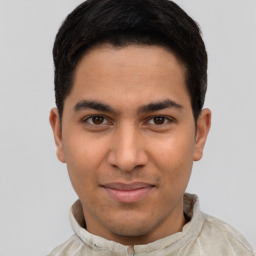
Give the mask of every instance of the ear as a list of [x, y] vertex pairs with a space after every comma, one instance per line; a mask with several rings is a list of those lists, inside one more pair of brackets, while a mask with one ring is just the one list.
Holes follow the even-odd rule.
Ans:
[[203, 109], [201, 112], [197, 122], [196, 142], [195, 146], [194, 155], [194, 161], [198, 161], [202, 158], [203, 154], [204, 145], [205, 145], [208, 133], [210, 129], [211, 123], [211, 111], [208, 109]]
[[61, 128], [59, 113], [57, 108], [53, 108], [52, 110], [51, 108], [49, 119], [53, 132], [54, 137], [56, 146], [56, 153], [58, 160], [64, 163], [66, 162], [63, 149], [62, 133]]

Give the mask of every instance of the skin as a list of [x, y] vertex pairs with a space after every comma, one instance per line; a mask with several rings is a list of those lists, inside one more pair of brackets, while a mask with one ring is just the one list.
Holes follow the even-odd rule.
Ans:
[[[211, 114], [209, 109], [203, 109], [195, 127], [190, 98], [185, 85], [185, 68], [170, 51], [158, 46], [141, 46], [133, 45], [120, 48], [115, 48], [107, 43], [87, 51], [76, 68], [72, 90], [65, 100], [61, 126], [57, 108], [51, 109], [50, 120], [57, 148], [57, 157], [61, 162], [66, 163], [72, 184], [78, 196], [81, 201], [86, 222], [86, 229], [93, 234], [127, 245], [144, 244], [151, 242], [180, 231], [186, 222], [183, 213], [183, 196], [190, 177], [193, 162], [201, 159], [205, 143], [210, 126]], [[147, 184], [146, 192], [139, 200], [130, 202], [131, 197], [127, 197], [121, 202], [112, 197], [107, 188], [111, 183], [126, 184]]]

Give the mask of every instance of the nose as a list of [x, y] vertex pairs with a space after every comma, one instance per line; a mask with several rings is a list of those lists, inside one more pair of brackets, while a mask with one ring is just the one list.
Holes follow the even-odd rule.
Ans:
[[108, 155], [108, 163], [113, 166], [121, 170], [126, 172], [130, 172], [136, 168], [142, 167], [146, 165], [148, 161], [148, 158], [143, 140], [142, 134], [140, 134], [139, 128], [130, 125], [122, 128], [121, 126], [114, 135], [114, 138], [111, 143], [111, 149]]

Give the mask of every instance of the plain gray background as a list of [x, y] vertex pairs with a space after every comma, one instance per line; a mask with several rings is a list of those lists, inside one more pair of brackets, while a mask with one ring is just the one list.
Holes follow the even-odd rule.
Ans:
[[[55, 147], [48, 119], [50, 108], [54, 106], [53, 67], [51, 52], [55, 35], [61, 23], [68, 13], [82, 1], [66, 0], [27, 0], [23, 1], [13, 0], [0, 0], [0, 200], [1, 204], [0, 227], [0, 256], [25, 256], [46, 255], [57, 245], [69, 238], [72, 233], [68, 219], [68, 212], [71, 205], [77, 198], [70, 184], [65, 165], [58, 162], [55, 156]], [[250, 0], [184, 0], [176, 2], [182, 7], [200, 24], [209, 55], [209, 85], [205, 106], [210, 108], [213, 113], [212, 127], [205, 150], [204, 159], [195, 164], [191, 180], [187, 192], [199, 194], [202, 210], [225, 220], [241, 231], [256, 249], [256, 226], [255, 222], [256, 200], [256, 72], [256, 0]]]

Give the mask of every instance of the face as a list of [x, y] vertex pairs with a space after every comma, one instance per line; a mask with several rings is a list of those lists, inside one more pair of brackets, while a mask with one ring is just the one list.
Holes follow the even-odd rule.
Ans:
[[119, 49], [106, 44], [93, 49], [86, 53], [76, 68], [72, 90], [65, 100], [62, 121], [62, 129], [60, 129], [58, 111], [53, 109], [50, 115], [50, 120], [53, 130], [57, 147], [57, 155], [59, 160], [66, 163], [72, 184], [82, 203], [88, 231], [96, 235], [125, 244], [138, 244], [151, 242], [181, 230], [184, 224], [183, 207], [183, 195], [190, 177], [193, 161], [201, 158], [204, 145], [210, 125], [210, 110], [203, 110], [199, 118], [196, 129], [191, 106], [191, 101], [185, 85], [185, 68], [170, 51], [158, 46], [129, 46]]

